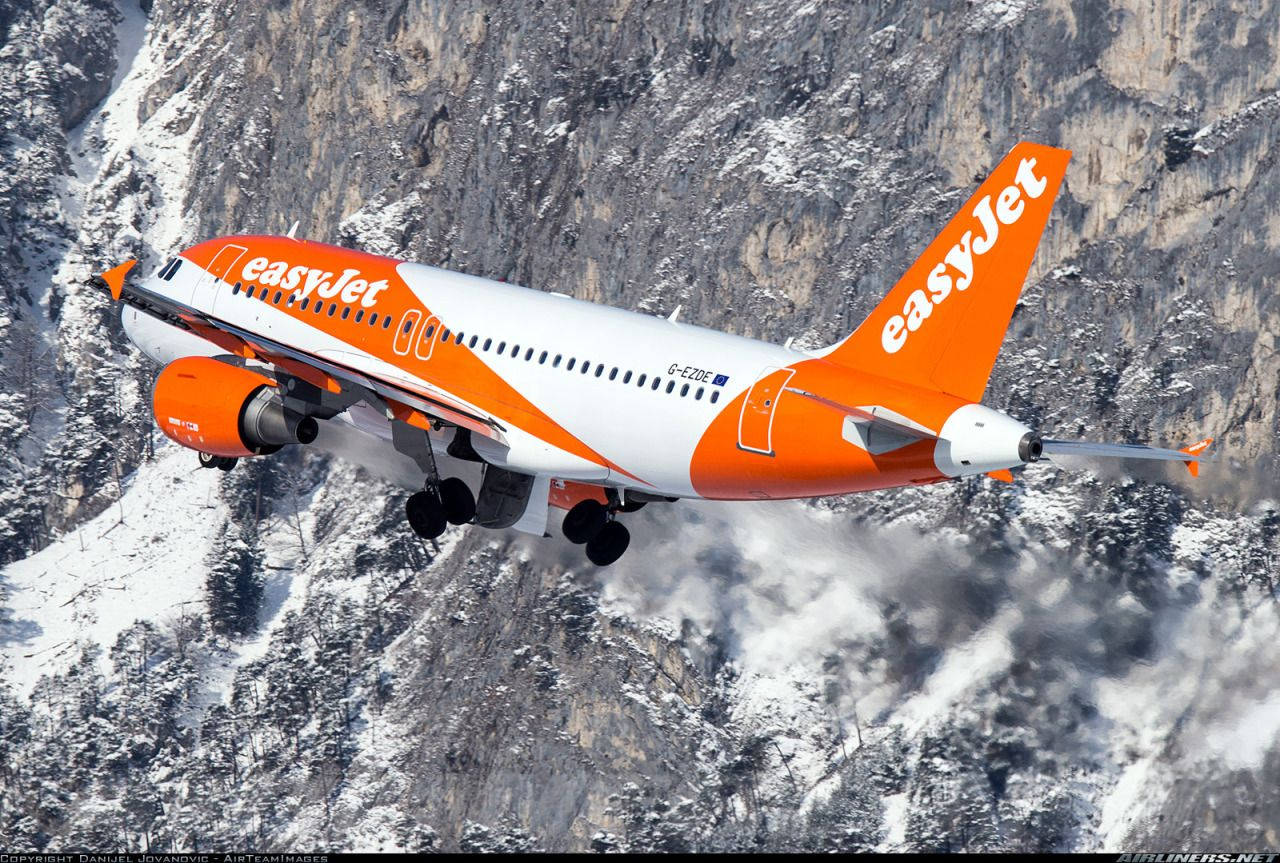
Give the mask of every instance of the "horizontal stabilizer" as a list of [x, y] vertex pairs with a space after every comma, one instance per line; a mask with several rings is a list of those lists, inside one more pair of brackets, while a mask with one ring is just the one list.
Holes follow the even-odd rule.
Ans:
[[1113, 444], [1082, 441], [1043, 440], [1043, 454], [1048, 457], [1056, 455], [1090, 457], [1141, 459], [1147, 460], [1180, 461], [1187, 465], [1193, 476], [1198, 476], [1198, 464], [1204, 457], [1204, 453], [1213, 441], [1211, 437], [1180, 450], [1167, 449], [1135, 444]]

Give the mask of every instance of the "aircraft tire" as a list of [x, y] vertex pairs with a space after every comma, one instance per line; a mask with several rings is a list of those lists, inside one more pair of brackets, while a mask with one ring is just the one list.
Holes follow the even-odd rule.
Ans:
[[211, 469], [219, 467], [222, 457], [203, 452], [197, 452], [200, 468]]
[[612, 521], [605, 524], [586, 545], [586, 554], [589, 560], [597, 566], [607, 566], [618, 560], [628, 548], [630, 540], [630, 534], [626, 527], [617, 521]]
[[608, 523], [608, 515], [604, 506], [596, 500], [582, 500], [566, 513], [562, 526], [563, 532], [567, 539], [576, 544], [586, 543], [593, 539]]
[[476, 500], [469, 487], [460, 479], [456, 477], [450, 477], [441, 481], [439, 485], [440, 498], [447, 521], [452, 524], [457, 525], [469, 523], [474, 519], [476, 512]]
[[436, 539], [444, 532], [448, 524], [444, 509], [438, 498], [430, 492], [422, 491], [410, 496], [405, 505], [407, 519], [412, 530], [419, 536], [425, 539]]
[[233, 457], [220, 457], [216, 466], [220, 470], [224, 472], [229, 472], [235, 467], [238, 462], [238, 459]]

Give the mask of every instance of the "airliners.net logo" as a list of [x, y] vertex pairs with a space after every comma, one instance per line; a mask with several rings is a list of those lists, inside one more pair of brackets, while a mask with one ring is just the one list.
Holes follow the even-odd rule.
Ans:
[[1246, 852], [1244, 853], [1125, 853], [1118, 855], [1117, 863], [1275, 863], [1278, 854], [1269, 852]]

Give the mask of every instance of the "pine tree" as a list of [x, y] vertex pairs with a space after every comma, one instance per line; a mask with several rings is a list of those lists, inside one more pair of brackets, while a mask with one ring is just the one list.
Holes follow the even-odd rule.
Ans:
[[251, 632], [257, 627], [257, 613], [264, 589], [260, 571], [260, 555], [251, 528], [242, 527], [240, 522], [228, 521], [223, 532], [215, 541], [207, 559], [206, 595], [208, 603], [210, 625], [214, 631], [224, 635], [241, 636]]

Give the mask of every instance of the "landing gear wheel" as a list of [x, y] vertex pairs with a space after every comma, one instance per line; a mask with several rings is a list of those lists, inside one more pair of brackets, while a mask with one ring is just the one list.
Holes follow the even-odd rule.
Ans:
[[591, 541], [608, 523], [608, 513], [604, 506], [597, 501], [588, 499], [579, 502], [566, 514], [562, 526], [563, 532], [567, 539], [576, 544], [582, 544]]
[[611, 564], [620, 558], [629, 546], [630, 534], [626, 527], [617, 521], [611, 521], [606, 523], [586, 545], [586, 555], [593, 564], [603, 567]]
[[218, 469], [224, 472], [229, 472], [235, 467], [238, 462], [238, 459], [233, 457], [221, 457], [220, 462], [216, 465]]
[[422, 491], [410, 496], [405, 505], [407, 519], [410, 526], [417, 535], [425, 539], [435, 539], [445, 531], [448, 523], [443, 506], [435, 495], [427, 491]]
[[198, 458], [201, 468], [210, 469], [219, 467], [222, 457], [203, 452], [198, 452]]
[[457, 525], [465, 524], [472, 521], [476, 512], [476, 503], [475, 498], [468, 486], [460, 479], [456, 477], [450, 477], [440, 482], [439, 487], [440, 498], [444, 513], [448, 522]]

